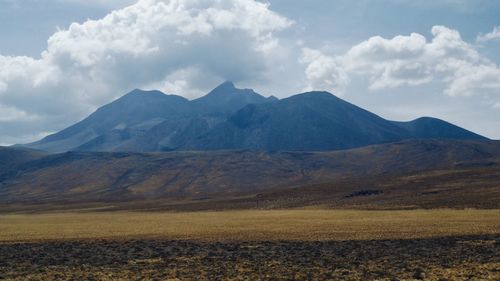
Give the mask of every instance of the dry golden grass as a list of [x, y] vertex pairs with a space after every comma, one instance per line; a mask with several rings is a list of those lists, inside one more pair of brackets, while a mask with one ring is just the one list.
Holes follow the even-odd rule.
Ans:
[[352, 210], [297, 209], [265, 211], [256, 210], [209, 212], [86, 212], [0, 215], [0, 280], [388, 280], [500, 280], [500, 210], [452, 210], [360, 211]]
[[256, 210], [209, 212], [185, 212], [181, 213], [167, 212], [110, 212], [23, 214], [0, 215], [0, 242], [75, 239], [95, 239], [108, 238], [112, 239], [147, 238], [205, 240], [211, 241], [216, 240], [254, 241], [271, 240], [299, 240], [303, 241], [328, 240], [407, 239], [446, 236], [496, 234], [500, 234], [500, 210], [453, 210], [449, 209], [435, 210], [384, 211], [332, 210]]

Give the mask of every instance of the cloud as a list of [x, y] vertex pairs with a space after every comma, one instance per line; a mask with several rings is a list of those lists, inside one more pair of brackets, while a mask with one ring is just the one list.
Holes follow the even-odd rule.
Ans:
[[[123, 94], [133, 88], [157, 86], [177, 94], [193, 97], [200, 94], [203, 85], [214, 85], [222, 80], [249, 81], [264, 79], [272, 66], [269, 62], [279, 55], [281, 41], [274, 35], [292, 25], [292, 21], [270, 10], [268, 4], [250, 0], [141, 0], [135, 4], [112, 12], [101, 19], [71, 24], [67, 29], [59, 30], [48, 39], [46, 50], [41, 54], [41, 58], [0, 56], [0, 105], [7, 108], [14, 108], [28, 116], [36, 116], [40, 121], [38, 131], [34, 133], [58, 130], [84, 116], [99, 106]], [[0, 122], [0, 134], [6, 134], [4, 122], [9, 117], [4, 117]]]
[[0, 5], [6, 5], [14, 7], [21, 7], [29, 5], [33, 5], [34, 3], [38, 3], [42, 2], [45, 4], [51, 4], [53, 3], [59, 5], [63, 4], [67, 4], [91, 6], [99, 6], [107, 8], [117, 8], [126, 6], [138, 2], [135, 0], [0, 0]]
[[212, 76], [214, 74], [201, 71], [198, 67], [192, 66], [177, 70], [167, 75], [162, 81], [146, 86], [149, 89], [157, 89], [167, 93], [182, 93], [183, 96], [189, 99], [193, 99], [207, 93], [205, 90], [215, 86], [209, 81], [215, 81], [219, 79], [218, 77]]
[[476, 39], [476, 41], [480, 43], [489, 41], [496, 40], [500, 39], [500, 26], [496, 26], [492, 31], [486, 34], [480, 34]]
[[349, 81], [347, 74], [344, 70], [338, 63], [336, 59], [325, 55], [320, 51], [307, 48], [302, 48], [302, 55], [299, 62], [306, 65], [305, 73], [308, 83], [305, 90], [309, 91], [316, 90], [323, 90], [332, 92], [341, 95], [344, 93], [345, 88]]
[[93, 6], [97, 5], [112, 8], [114, 8], [126, 6], [132, 4], [136, 2], [136, 0], [52, 0], [50, 1], [55, 1], [60, 3], [69, 4], [89, 5], [93, 5]]
[[474, 96], [478, 95], [489, 96], [500, 96], [500, 69], [493, 65], [464, 65], [461, 69], [457, 70], [455, 75], [452, 79], [450, 84], [446, 90], [445, 93], [452, 96]]
[[[361, 94], [370, 91], [397, 91], [403, 87], [439, 86], [425, 88], [451, 96], [487, 96], [491, 106], [500, 92], [500, 78], [498, 66], [479, 53], [477, 47], [464, 41], [458, 31], [442, 26], [433, 26], [430, 37], [415, 33], [387, 38], [376, 36], [367, 39], [339, 54], [330, 54], [326, 51], [308, 48], [307, 38], [300, 32], [282, 32], [294, 25], [293, 21], [273, 11], [267, 2], [250, 0], [141, 0], [130, 6], [113, 11], [101, 19], [75, 23], [52, 34], [47, 42], [47, 47], [38, 58], [22, 56], [0, 56], [0, 143], [29, 141], [72, 124], [102, 105], [135, 88], [156, 89], [190, 98], [198, 97], [219, 82], [230, 80], [249, 87], [261, 87], [268, 93], [280, 96], [299, 90], [327, 90], [337, 94], [347, 94], [354, 83]], [[53, 3], [57, 2], [78, 5], [96, 5], [116, 8], [132, 1], [70, 0], [47, 0]], [[28, 5], [42, 0], [19, 1], [15, 0], [0, 0], [5, 5]], [[481, 35], [480, 38], [489, 38], [494, 35]]]
[[7, 91], [8, 87], [9, 86], [5, 83], [0, 81], [0, 94]]
[[8, 107], [0, 105], [0, 122], [5, 121], [11, 121], [23, 119], [27, 117], [26, 113], [22, 111], [12, 107]]
[[[450, 96], [473, 96], [478, 95], [491, 96], [500, 94], [500, 70], [497, 65], [478, 53], [474, 46], [462, 40], [458, 31], [442, 26], [434, 26], [431, 30], [433, 37], [429, 42], [422, 34], [414, 33], [407, 36], [399, 35], [391, 39], [375, 36], [352, 47], [343, 55], [334, 57], [326, 55], [310, 49], [306, 49], [312, 59], [304, 60], [309, 63], [305, 71], [306, 76], [310, 84], [321, 85], [317, 80], [326, 81], [328, 77], [338, 77], [341, 72], [341, 81], [348, 82], [350, 77], [357, 77], [368, 81], [370, 90], [377, 91], [405, 86], [414, 86], [435, 83], [442, 85], [442, 92]], [[325, 64], [330, 67], [317, 67]], [[310, 73], [319, 73], [317, 76]], [[310, 71], [320, 69], [321, 71]]]

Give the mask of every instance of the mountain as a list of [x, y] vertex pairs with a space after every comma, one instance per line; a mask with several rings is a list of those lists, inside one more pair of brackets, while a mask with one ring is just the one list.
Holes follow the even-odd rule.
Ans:
[[[203, 198], [226, 198], [234, 196], [243, 196], [266, 191], [319, 184], [330, 182], [329, 188], [334, 192], [338, 183], [345, 180], [366, 179], [376, 176], [388, 176], [442, 169], [463, 169], [473, 167], [500, 167], [500, 143], [493, 141], [421, 140], [411, 140], [395, 143], [374, 145], [348, 150], [321, 152], [269, 152], [244, 150], [234, 151], [146, 153], [102, 152], [70, 152], [46, 156], [22, 163], [10, 171], [0, 170], [0, 202], [6, 203], [27, 202], [82, 202], [123, 201], [149, 199], [176, 200], [180, 198], [189, 198], [194, 201]], [[373, 189], [368, 180], [362, 188]], [[442, 186], [441, 188], [453, 189], [455, 186]]]
[[409, 122], [394, 122], [399, 126], [404, 129], [409, 133], [411, 137], [416, 138], [420, 138], [424, 139], [435, 138], [458, 139], [463, 139], [480, 140], [485, 138], [481, 136], [439, 119], [428, 117], [423, 117]]
[[173, 95], [166, 95], [158, 91], [150, 91], [134, 90], [119, 99], [107, 105], [100, 108], [88, 117], [72, 126], [57, 133], [49, 136], [37, 142], [27, 145], [29, 147], [44, 150], [51, 152], [61, 152], [89, 147], [98, 150], [112, 150], [124, 140], [129, 139], [146, 131], [166, 120], [170, 120], [183, 117], [187, 114], [188, 110], [189, 101], [181, 97]]
[[0, 171], [6, 171], [14, 169], [18, 166], [27, 162], [33, 161], [41, 158], [48, 155], [47, 153], [41, 151], [30, 149], [22, 148], [4, 147], [0, 147]]
[[85, 119], [70, 127], [43, 139], [24, 146], [56, 153], [74, 150], [87, 151], [152, 151], [173, 150], [178, 148], [186, 138], [193, 138], [204, 133], [214, 125], [222, 121], [230, 114], [250, 103], [259, 103], [271, 100], [260, 95], [251, 90], [235, 88], [233, 83], [225, 82], [203, 97], [192, 101], [176, 95], [167, 95], [159, 91], [144, 91], [136, 89], [113, 102], [100, 108]]
[[255, 104], [264, 103], [267, 101], [275, 100], [275, 98], [266, 98], [250, 89], [237, 89], [232, 82], [228, 81], [220, 85], [204, 96], [193, 101], [193, 105], [199, 112], [203, 114], [220, 115], [224, 116], [228, 114], [231, 114], [249, 104]]
[[441, 120], [430, 118], [423, 118], [408, 122], [397, 122], [386, 120], [374, 114], [338, 98], [328, 92], [311, 92], [293, 96], [276, 102], [256, 104], [250, 104], [238, 111], [205, 135], [191, 140], [181, 148], [189, 150], [243, 149], [308, 151], [336, 150], [360, 147], [372, 144], [385, 143], [408, 139], [461, 139], [480, 140], [485, 138]]
[[203, 97], [190, 101], [179, 96], [164, 94], [158, 91], [147, 91], [135, 90], [113, 102], [102, 107], [82, 121], [60, 132], [25, 146], [50, 152], [83, 151], [147, 152], [160, 151], [249, 149], [260, 150], [317, 151], [345, 149], [412, 139], [435, 139], [486, 140], [486, 138], [441, 120], [433, 118], [421, 118], [408, 122], [397, 122], [384, 119], [372, 113], [345, 101], [327, 92], [312, 92], [300, 94], [284, 99], [266, 98], [249, 89], [237, 89], [232, 82], [225, 82]]

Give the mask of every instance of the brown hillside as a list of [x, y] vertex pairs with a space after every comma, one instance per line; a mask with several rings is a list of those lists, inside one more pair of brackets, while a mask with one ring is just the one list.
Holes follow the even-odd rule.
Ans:
[[[266, 152], [244, 151], [208, 152], [178, 152], [149, 154], [72, 152], [45, 157], [19, 166], [14, 173], [7, 172], [0, 175], [0, 200], [5, 203], [26, 202], [38, 203], [49, 202], [82, 202], [127, 201], [135, 199], [195, 199], [199, 201], [215, 197], [221, 199], [252, 195], [266, 191], [276, 190], [330, 183], [350, 182], [362, 178], [392, 178], [392, 176], [430, 170], [440, 170], [496, 167], [500, 156], [500, 144], [496, 142], [446, 141], [431, 140], [429, 141], [411, 141], [371, 146], [352, 150], [329, 152]], [[368, 184], [360, 189], [361, 196], [353, 195], [353, 197], [363, 197], [363, 190], [376, 197], [376, 193], [370, 191], [381, 189]], [[336, 186], [327, 192], [332, 194], [340, 188]]]

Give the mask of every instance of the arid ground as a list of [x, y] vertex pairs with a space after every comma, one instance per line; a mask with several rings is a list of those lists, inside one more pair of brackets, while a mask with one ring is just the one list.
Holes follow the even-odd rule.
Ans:
[[7, 280], [267, 280], [500, 280], [500, 210], [449, 209], [431, 210], [381, 211], [305, 209], [288, 210], [256, 210], [205, 212], [102, 212], [91, 210], [37, 214], [0, 214], [0, 279]]

